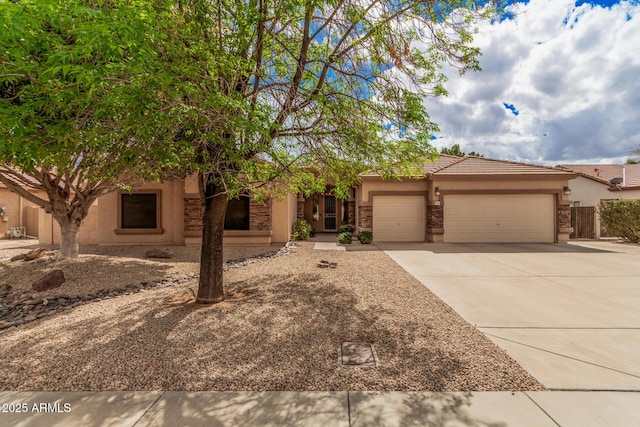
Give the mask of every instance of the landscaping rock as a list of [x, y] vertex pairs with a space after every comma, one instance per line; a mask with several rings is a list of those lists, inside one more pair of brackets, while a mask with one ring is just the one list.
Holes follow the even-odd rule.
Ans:
[[37, 248], [33, 250], [24, 255], [23, 260], [26, 261], [32, 261], [36, 259], [41, 258], [45, 255], [46, 252], [44, 248]]
[[32, 288], [36, 291], [41, 292], [57, 288], [61, 286], [65, 279], [64, 276], [64, 272], [61, 270], [53, 270], [41, 277], [32, 284]]
[[[82, 296], [62, 294], [45, 298], [37, 298], [23, 291], [16, 291], [9, 285], [0, 285], [0, 330], [8, 329], [68, 310], [81, 305], [104, 300], [122, 295], [126, 295], [152, 289], [174, 286], [194, 280], [200, 277], [198, 273], [193, 272], [167, 277], [161, 279], [126, 285], [124, 287], [109, 289], [102, 289]], [[224, 270], [244, 267], [253, 263], [282, 256], [296, 252], [297, 244], [289, 243], [284, 247], [277, 251], [265, 253], [252, 258], [231, 261], [227, 261], [224, 266]], [[44, 282], [47, 277], [60, 277], [60, 285], [64, 280], [64, 273], [60, 270], [55, 270], [37, 280], [32, 286], [40, 282]]]
[[326, 260], [320, 260], [318, 264], [316, 265], [320, 268], [337, 268], [337, 262], [330, 262]]
[[144, 254], [145, 257], [150, 258], [155, 258], [168, 259], [173, 258], [173, 254], [171, 251], [167, 250], [159, 249], [155, 248], [153, 249], [147, 250]]

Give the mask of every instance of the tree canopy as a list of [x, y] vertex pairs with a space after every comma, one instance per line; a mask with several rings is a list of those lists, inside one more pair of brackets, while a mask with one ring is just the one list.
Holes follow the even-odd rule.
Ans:
[[484, 155], [476, 152], [475, 151], [471, 151], [468, 153], [466, 153], [461, 149], [459, 144], [454, 144], [453, 146], [449, 147], [443, 147], [440, 152], [442, 154], [446, 154], [455, 156], [459, 157], [463, 157], [467, 155], [471, 156], [484, 157]]
[[167, 166], [176, 167], [177, 154], [169, 140], [157, 137], [155, 133], [160, 104], [152, 88], [155, 81], [163, 76], [148, 73], [147, 65], [156, 57], [154, 42], [147, 37], [155, 22], [145, 8], [121, 2], [117, 6], [77, 0], [53, 1], [30, 1], [0, 2], [0, 127], [4, 130], [0, 149], [0, 180], [11, 189], [51, 213], [61, 226], [63, 238], [59, 257], [77, 256], [77, 230], [96, 197], [141, 178], [159, 179]]
[[11, 3], [0, 2], [2, 22], [0, 83], [3, 107], [0, 119], [10, 133], [8, 142], [0, 153], [0, 163], [30, 173], [41, 169], [68, 177], [67, 183], [84, 182], [77, 171], [82, 170], [86, 181], [118, 183], [129, 175], [153, 176], [166, 165], [197, 173], [204, 212], [199, 302], [214, 302], [222, 300], [222, 235], [227, 200], [249, 190], [255, 195], [264, 195], [264, 184], [278, 181], [280, 190], [312, 192], [322, 190], [330, 180], [337, 196], [343, 198], [362, 172], [376, 170], [386, 177], [416, 174], [426, 158], [438, 155], [429, 142], [438, 125], [432, 122], [422, 102], [424, 97], [446, 95], [444, 62], [462, 71], [479, 70], [479, 49], [471, 45], [475, 20], [493, 12], [468, 0], [429, 1], [327, 0], [255, 0], [231, 1], [17, 0]]

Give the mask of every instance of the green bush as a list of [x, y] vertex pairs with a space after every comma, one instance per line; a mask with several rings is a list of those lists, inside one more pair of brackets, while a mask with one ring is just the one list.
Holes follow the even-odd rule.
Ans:
[[358, 240], [363, 244], [369, 244], [372, 242], [373, 238], [373, 233], [369, 231], [360, 231], [357, 235]]
[[354, 229], [351, 225], [347, 224], [344, 224], [339, 227], [339, 233], [346, 232], [354, 233]]
[[600, 219], [603, 226], [610, 235], [621, 237], [630, 242], [636, 243], [640, 242], [640, 200], [615, 200], [611, 201], [604, 201], [600, 203], [599, 208]]
[[315, 229], [313, 228], [311, 228], [310, 233], [310, 237], [314, 237], [317, 233]]
[[352, 243], [353, 235], [351, 232], [348, 232], [347, 231], [340, 233], [338, 236], [338, 242], [342, 244], [350, 244]]
[[310, 224], [306, 221], [304, 219], [300, 219], [295, 222], [292, 226], [292, 235], [291, 237], [293, 241], [306, 240], [310, 237], [310, 235], [312, 228]]

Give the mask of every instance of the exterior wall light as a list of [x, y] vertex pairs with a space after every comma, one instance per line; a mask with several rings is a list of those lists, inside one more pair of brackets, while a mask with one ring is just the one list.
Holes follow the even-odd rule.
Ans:
[[436, 187], [435, 190], [435, 195], [439, 197], [440, 196], [440, 192], [438, 187]]
[[566, 185], [563, 189], [563, 193], [566, 195], [570, 195], [571, 193], [571, 189], [567, 186]]

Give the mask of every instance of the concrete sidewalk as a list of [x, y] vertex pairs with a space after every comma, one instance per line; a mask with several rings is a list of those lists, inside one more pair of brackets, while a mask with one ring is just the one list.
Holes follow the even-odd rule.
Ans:
[[607, 427], [640, 425], [640, 392], [460, 392], [450, 393], [428, 392], [284, 392], [0, 392], [0, 426], [22, 427], [147, 426], [298, 426], [338, 427], [375, 426], [545, 426], [582, 427], [607, 425]]

